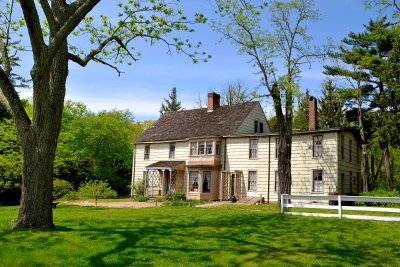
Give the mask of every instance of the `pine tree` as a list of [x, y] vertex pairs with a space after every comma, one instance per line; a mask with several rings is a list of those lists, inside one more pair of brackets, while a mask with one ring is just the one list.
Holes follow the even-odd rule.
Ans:
[[309, 90], [307, 89], [305, 94], [301, 97], [299, 99], [299, 106], [297, 111], [295, 114], [293, 122], [293, 129], [297, 129], [305, 131], [308, 130], [309, 124], [309, 110], [308, 106], [309, 96], [310, 98]]
[[340, 97], [338, 89], [334, 86], [332, 80], [329, 80], [323, 84], [322, 97], [318, 99], [319, 103], [318, 115], [319, 121], [319, 126], [322, 128], [331, 128], [340, 127], [344, 126], [344, 116], [345, 118], [344, 110], [344, 106], [343, 102]]
[[[174, 87], [171, 89], [171, 93], [169, 95], [169, 99], [164, 98], [164, 100], [161, 105], [160, 111], [159, 111], [162, 116], [165, 112], [174, 111], [178, 111], [182, 109], [181, 104], [181, 102], [177, 100], [177, 96], [176, 87]], [[165, 101], [165, 105], [164, 103]]]

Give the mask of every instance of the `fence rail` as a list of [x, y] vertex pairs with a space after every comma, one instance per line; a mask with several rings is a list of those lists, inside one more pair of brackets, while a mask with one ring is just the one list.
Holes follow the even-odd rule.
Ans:
[[[385, 212], [392, 213], [400, 213], [400, 208], [387, 208], [381, 207], [359, 206], [347, 206], [343, 205], [343, 202], [358, 202], [389, 203], [400, 203], [400, 198], [392, 197], [373, 197], [351, 196], [338, 195], [330, 196], [289, 195], [285, 194], [284, 193], [281, 197], [281, 213], [284, 214], [300, 215], [305, 216], [332, 217], [368, 220], [393, 221], [400, 221], [400, 217], [383, 216], [359, 215], [343, 214], [342, 210], [353, 211]], [[337, 214], [318, 213], [298, 212], [290, 212], [288, 208], [302, 208], [321, 209], [338, 210]], [[310, 201], [333, 201], [337, 202], [337, 205], [326, 205], [319, 203], [290, 203], [291, 200]]]

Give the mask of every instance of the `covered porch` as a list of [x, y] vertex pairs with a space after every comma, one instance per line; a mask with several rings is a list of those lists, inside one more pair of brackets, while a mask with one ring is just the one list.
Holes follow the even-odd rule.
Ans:
[[144, 194], [151, 197], [162, 196], [169, 192], [184, 191], [184, 177], [185, 161], [158, 161], [146, 167], [143, 175], [144, 179]]

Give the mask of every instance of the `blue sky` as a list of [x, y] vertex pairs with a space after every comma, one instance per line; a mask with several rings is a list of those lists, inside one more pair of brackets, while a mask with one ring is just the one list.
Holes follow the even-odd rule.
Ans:
[[[136, 48], [143, 54], [139, 61], [130, 66], [125, 65], [119, 66], [125, 73], [118, 77], [117, 73], [104, 65], [92, 63], [83, 68], [73, 63], [70, 64], [66, 98], [83, 102], [93, 111], [116, 109], [128, 109], [133, 112], [136, 120], [155, 119], [159, 117], [159, 109], [163, 98], [168, 96], [172, 87], [177, 87], [178, 97], [184, 108], [189, 109], [194, 107], [199, 95], [203, 97], [210, 91], [220, 89], [224, 84], [238, 80], [244, 81], [251, 90], [259, 84], [259, 78], [253, 74], [256, 70], [248, 62], [250, 58], [237, 54], [237, 48], [226, 42], [219, 43], [220, 36], [212, 31], [208, 25], [197, 25], [196, 32], [191, 35], [192, 41], [200, 41], [204, 44], [200, 50], [212, 54], [212, 59], [207, 63], [192, 64], [189, 58], [175, 53], [171, 55], [167, 54], [167, 48], [162, 45], [151, 46], [145, 45]], [[369, 19], [378, 15], [372, 10], [365, 10], [362, 0], [316, 0], [316, 7], [320, 12], [320, 20], [310, 25], [310, 32], [316, 44], [322, 44], [329, 36], [336, 44], [351, 31], [362, 32], [364, 24], [368, 23]], [[315, 64], [310, 68], [304, 69], [302, 73], [301, 90], [309, 89], [313, 95], [319, 96], [321, 84], [325, 78], [322, 72], [321, 64]], [[210, 0], [183, 0], [184, 8], [189, 14], [195, 12], [204, 13], [209, 19], [214, 18], [213, 7]], [[96, 8], [95, 12], [104, 12], [114, 7], [115, 1], [103, 1]], [[22, 57], [24, 68], [28, 71], [31, 67], [30, 55], [26, 54]], [[22, 90], [21, 95], [25, 98], [32, 93], [28, 90]], [[267, 109], [267, 116], [273, 116], [271, 109]], [[258, 92], [263, 93], [264, 88], [260, 88]]]

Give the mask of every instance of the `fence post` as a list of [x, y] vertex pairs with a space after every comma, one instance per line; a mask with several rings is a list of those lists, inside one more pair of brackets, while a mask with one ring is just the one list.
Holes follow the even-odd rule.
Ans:
[[342, 218], [342, 208], [341, 195], [338, 195], [338, 214], [339, 218]]
[[281, 214], [284, 214], [285, 208], [284, 209], [285, 201], [284, 203], [285, 199], [285, 197], [284, 199], [285, 194], [282, 194], [281, 197]]

